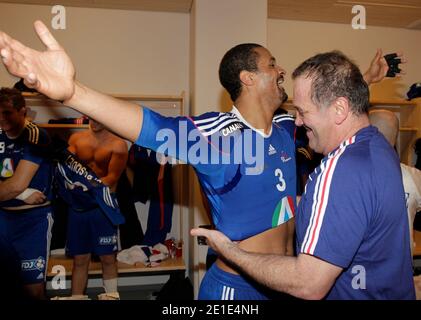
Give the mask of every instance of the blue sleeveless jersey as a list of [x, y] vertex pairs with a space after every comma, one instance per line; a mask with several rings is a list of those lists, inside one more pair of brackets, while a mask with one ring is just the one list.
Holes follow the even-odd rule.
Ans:
[[415, 299], [412, 272], [412, 259], [410, 251], [408, 222], [399, 161], [395, 152], [376, 128], [371, 126], [362, 129], [353, 137], [343, 143], [322, 160], [321, 164], [309, 177], [304, 194], [300, 202], [296, 221], [297, 243], [297, 252], [314, 256], [342, 268], [343, 272], [339, 276], [326, 298], [331, 299]]
[[293, 118], [287, 114], [274, 117], [271, 133], [267, 136], [252, 128], [235, 108], [229, 113], [210, 112], [196, 117], [183, 117], [167, 118], [144, 107], [142, 130], [135, 144], [149, 148], [155, 151], [178, 159], [193, 166], [209, 202], [214, 223], [217, 229], [223, 232], [232, 240], [243, 240], [284, 223], [294, 216], [296, 189], [294, 130]]
[[[42, 147], [36, 144], [40, 141], [49, 141], [48, 133], [31, 122], [26, 122], [24, 131], [20, 136], [15, 139], [9, 139], [4, 132], [0, 129], [0, 179], [3, 181], [13, 176], [21, 160], [27, 160], [40, 166], [30, 182], [29, 188], [33, 188], [42, 192], [47, 196], [47, 200], [51, 200], [52, 196], [52, 162], [46, 157]], [[0, 202], [0, 207], [18, 207], [26, 204], [25, 202], [15, 199]]]
[[62, 150], [61, 161], [57, 163], [57, 167], [55, 176], [58, 188], [58, 192], [61, 198], [71, 207], [77, 211], [87, 211], [97, 207], [100, 207], [104, 213], [114, 225], [123, 224], [125, 220], [119, 209], [115, 196], [110, 193], [109, 187], [103, 184], [93, 171], [84, 165], [71, 153], [66, 150]]

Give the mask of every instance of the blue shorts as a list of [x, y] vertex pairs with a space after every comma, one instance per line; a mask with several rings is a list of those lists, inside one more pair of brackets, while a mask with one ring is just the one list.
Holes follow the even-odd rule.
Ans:
[[46, 277], [46, 269], [48, 261], [49, 251], [53, 221], [51, 208], [48, 206], [31, 209], [15, 211], [0, 209], [0, 224], [2, 227], [0, 231], [6, 240], [10, 242], [20, 258], [22, 282], [25, 284], [34, 284], [44, 282]]
[[99, 207], [84, 211], [78, 211], [69, 207], [66, 249], [66, 254], [70, 256], [93, 253], [99, 256], [112, 254], [118, 251], [118, 230], [117, 226], [114, 226]]
[[214, 263], [206, 273], [201, 283], [198, 298], [200, 300], [283, 300], [296, 299], [289, 295], [269, 289], [250, 279], [246, 278], [241, 275], [229, 273], [219, 268], [216, 263]]

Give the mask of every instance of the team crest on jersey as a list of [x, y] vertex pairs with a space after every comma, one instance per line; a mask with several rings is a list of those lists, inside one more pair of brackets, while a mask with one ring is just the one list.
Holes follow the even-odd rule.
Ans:
[[291, 157], [284, 151], [282, 151], [281, 154], [281, 159], [283, 163], [287, 162], [291, 160]]
[[294, 202], [291, 196], [284, 196], [279, 202], [274, 212], [272, 220], [272, 227], [276, 227], [286, 222], [295, 216], [295, 209]]
[[46, 260], [42, 257], [38, 257], [37, 259], [25, 260], [22, 261], [21, 266], [22, 270], [24, 271], [28, 271], [37, 270], [42, 271], [45, 267]]
[[230, 124], [220, 130], [220, 131], [223, 136], [227, 136], [236, 131], [243, 128], [244, 127], [240, 122], [237, 122]]

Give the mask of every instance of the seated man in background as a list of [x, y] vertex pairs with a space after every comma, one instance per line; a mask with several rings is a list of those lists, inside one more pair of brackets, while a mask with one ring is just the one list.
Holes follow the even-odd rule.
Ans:
[[0, 236], [11, 245], [11, 249], [15, 251], [19, 260], [21, 281], [28, 297], [39, 299], [45, 299], [46, 262], [49, 251], [50, 235], [53, 221], [50, 203], [52, 195], [51, 189], [52, 175], [52, 168], [51, 161], [41, 154], [39, 147], [29, 142], [44, 140], [47, 133], [26, 119], [26, 108], [25, 101], [21, 93], [15, 89], [1, 88], [0, 93], [0, 226]]
[[[421, 171], [413, 167], [400, 163], [406, 200], [406, 205], [408, 213], [411, 247], [411, 254], [414, 250], [413, 233], [413, 226], [416, 213], [421, 210]], [[369, 111], [369, 118], [372, 125], [378, 128], [392, 146], [395, 147], [399, 130], [399, 120], [393, 112], [388, 110], [378, 109]]]
[[[73, 299], [83, 298], [87, 283], [89, 265], [91, 258], [91, 253], [97, 254], [100, 258], [102, 266], [105, 294], [99, 295], [99, 299], [119, 299], [117, 288], [117, 279], [118, 275], [116, 255], [118, 248], [117, 226], [113, 224], [99, 207], [80, 209], [87, 205], [83, 203], [76, 203], [69, 207], [69, 215], [66, 250], [68, 254], [74, 257], [72, 277], [72, 295]], [[90, 168], [112, 192], [114, 192], [119, 178], [125, 168], [128, 156], [127, 145], [125, 141], [106, 130], [103, 126], [91, 119], [89, 130], [75, 133], [70, 137], [68, 150], [74, 154]]]

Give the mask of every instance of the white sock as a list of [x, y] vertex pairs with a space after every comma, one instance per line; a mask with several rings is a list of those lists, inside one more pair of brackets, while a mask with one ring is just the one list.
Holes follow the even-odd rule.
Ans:
[[103, 285], [106, 293], [117, 292], [117, 288], [118, 286], [117, 281], [118, 279], [116, 278], [112, 278], [114, 279], [103, 280]]

